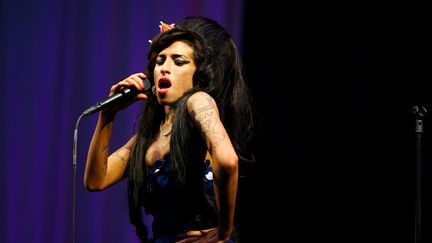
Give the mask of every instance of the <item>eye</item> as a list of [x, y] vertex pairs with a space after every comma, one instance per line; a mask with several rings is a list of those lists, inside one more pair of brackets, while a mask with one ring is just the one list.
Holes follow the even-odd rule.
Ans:
[[181, 66], [189, 63], [189, 61], [178, 59], [177, 60], [176, 58], [175, 63], [177, 66]]
[[161, 57], [158, 57], [156, 60], [156, 64], [158, 65], [162, 65], [165, 61], [165, 58]]

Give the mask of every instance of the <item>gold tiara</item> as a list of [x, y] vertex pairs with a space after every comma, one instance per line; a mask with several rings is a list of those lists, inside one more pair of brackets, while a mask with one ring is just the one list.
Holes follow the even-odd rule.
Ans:
[[[174, 23], [168, 24], [167, 24], [162, 21], [160, 21], [160, 26], [159, 24], [160, 32], [161, 33], [165, 31], [173, 29], [175, 25]], [[150, 43], [153, 41], [149, 40], [149, 44]]]

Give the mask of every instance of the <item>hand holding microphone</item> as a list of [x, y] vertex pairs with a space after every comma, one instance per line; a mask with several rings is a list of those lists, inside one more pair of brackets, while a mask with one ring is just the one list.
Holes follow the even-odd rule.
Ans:
[[111, 88], [109, 97], [97, 103], [89, 108], [83, 112], [83, 116], [87, 116], [99, 111], [104, 110], [112, 106], [112, 105], [121, 103], [134, 98], [143, 99], [147, 99], [147, 94], [143, 93], [151, 89], [151, 85], [149, 81], [144, 73], [136, 73], [114, 85]]

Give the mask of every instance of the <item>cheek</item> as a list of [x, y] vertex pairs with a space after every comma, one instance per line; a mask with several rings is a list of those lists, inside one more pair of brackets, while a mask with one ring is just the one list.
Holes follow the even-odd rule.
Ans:
[[189, 75], [185, 75], [184, 79], [182, 79], [186, 81], [182, 82], [181, 87], [186, 90], [188, 90], [192, 88], [193, 88], [193, 74], [187, 74]]
[[188, 82], [187, 87], [190, 89], [194, 88], [193, 87], [193, 81], [191, 77], [190, 82]]
[[186, 91], [192, 88], [193, 88], [192, 82], [181, 82], [183, 83], [179, 84], [179, 88], [184, 91]]

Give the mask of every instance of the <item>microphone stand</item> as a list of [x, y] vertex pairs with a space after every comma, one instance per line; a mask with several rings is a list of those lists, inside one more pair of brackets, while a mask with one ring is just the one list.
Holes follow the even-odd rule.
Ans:
[[78, 131], [78, 127], [81, 120], [86, 114], [82, 113], [77, 120], [76, 123], [74, 131], [73, 152], [73, 191], [72, 200], [73, 198], [72, 205], [72, 243], [75, 243], [75, 238], [76, 238], [75, 234], [76, 228], [75, 223], [76, 225], [76, 195], [77, 189], [76, 191], [77, 185], [77, 149]]
[[421, 200], [421, 166], [422, 152], [421, 147], [422, 143], [423, 125], [423, 119], [427, 112], [425, 108], [421, 106], [415, 106], [411, 109], [415, 117], [416, 148], [416, 189], [415, 212], [415, 243], [421, 243], [421, 205], [422, 207]]

